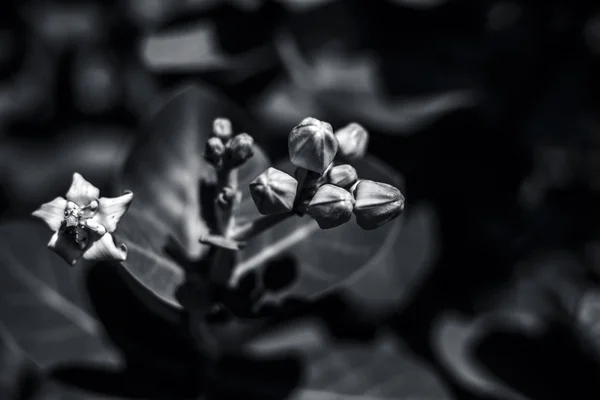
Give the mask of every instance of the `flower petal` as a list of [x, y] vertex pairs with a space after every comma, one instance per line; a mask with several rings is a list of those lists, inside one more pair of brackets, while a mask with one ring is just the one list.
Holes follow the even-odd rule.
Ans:
[[101, 236], [107, 233], [107, 229], [102, 225], [100, 223], [93, 219], [88, 219], [83, 221], [83, 224], [96, 233], [100, 236]]
[[78, 244], [67, 234], [62, 230], [57, 232], [53, 235], [48, 243], [48, 247], [64, 259], [68, 264], [72, 266], [78, 261], [81, 256], [83, 252], [80, 248]]
[[32, 216], [42, 219], [52, 231], [58, 231], [65, 216], [64, 214], [67, 204], [67, 200], [61, 197], [58, 197], [53, 200], [49, 202], [44, 204], [38, 209], [32, 213]]
[[98, 199], [99, 195], [99, 189], [94, 186], [89, 182], [82, 177], [79, 173], [74, 173], [72, 183], [66, 195], [66, 199], [74, 202], [81, 207], [88, 205], [92, 200]]
[[124, 195], [114, 198], [99, 198], [99, 208], [97, 214], [91, 219], [99, 224], [104, 226], [109, 233], [114, 232], [120, 219], [128, 209], [133, 199], [133, 192], [127, 191]]
[[123, 243], [117, 247], [114, 242], [113, 236], [109, 233], [106, 233], [97, 240], [92, 243], [83, 253], [83, 259], [93, 261], [109, 261], [114, 260], [121, 261], [125, 261], [127, 256], [127, 248]]

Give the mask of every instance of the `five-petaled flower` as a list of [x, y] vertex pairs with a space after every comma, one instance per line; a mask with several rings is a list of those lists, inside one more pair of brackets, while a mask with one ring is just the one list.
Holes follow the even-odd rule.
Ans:
[[58, 197], [51, 201], [42, 205], [38, 210], [34, 211], [32, 215], [43, 220], [54, 233], [47, 246], [58, 254], [70, 265], [74, 265], [79, 259], [100, 261], [105, 260], [114, 260], [125, 261], [127, 254], [127, 249], [124, 244], [116, 245], [112, 235], [116, 228], [119, 221], [129, 207], [133, 199], [133, 193], [128, 191], [116, 198], [99, 197], [99, 189], [94, 186], [86, 180], [78, 173], [74, 173], [72, 183], [67, 193], [66, 198]]

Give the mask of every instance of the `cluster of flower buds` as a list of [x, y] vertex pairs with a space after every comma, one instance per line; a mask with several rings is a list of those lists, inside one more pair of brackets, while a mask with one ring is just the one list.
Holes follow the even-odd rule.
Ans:
[[295, 211], [308, 214], [316, 221], [321, 229], [333, 228], [348, 222], [354, 212], [358, 226], [366, 230], [374, 229], [399, 216], [404, 207], [404, 198], [399, 189], [387, 184], [368, 180], [360, 180], [356, 170], [351, 164], [337, 163], [334, 159], [352, 161], [365, 156], [368, 142], [368, 132], [357, 123], [352, 123], [334, 132], [330, 124], [313, 118], [306, 118], [290, 132], [288, 143], [289, 155], [293, 165], [297, 167], [295, 177], [271, 167], [250, 184], [250, 192], [259, 212], [264, 215]]
[[227, 119], [223, 118], [216, 118], [213, 123], [213, 136], [207, 142], [204, 156], [207, 161], [216, 168], [230, 170], [239, 167], [254, 155], [254, 141], [253, 137], [246, 133], [241, 133], [234, 136], [231, 122]]

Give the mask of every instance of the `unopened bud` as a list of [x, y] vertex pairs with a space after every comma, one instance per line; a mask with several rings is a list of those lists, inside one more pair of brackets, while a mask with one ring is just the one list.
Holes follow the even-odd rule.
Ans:
[[216, 167], [220, 167], [222, 163], [222, 159], [225, 152], [225, 146], [222, 141], [222, 140], [217, 137], [213, 137], [208, 139], [205, 149], [205, 153], [204, 156], [207, 161], [211, 164]]
[[355, 168], [348, 164], [344, 164], [335, 166], [329, 169], [327, 173], [327, 182], [345, 189], [348, 189], [357, 182], [358, 176]]
[[254, 141], [253, 137], [246, 133], [241, 133], [232, 138], [227, 144], [226, 149], [226, 156], [225, 161], [230, 168], [235, 168], [240, 166], [253, 156], [254, 152], [253, 145], [254, 147]]
[[237, 198], [241, 196], [241, 194], [231, 186], [225, 186], [217, 196], [217, 202], [221, 207], [225, 207], [229, 206], [235, 202]]
[[355, 160], [364, 157], [367, 150], [369, 137], [368, 132], [359, 123], [351, 123], [346, 126], [336, 131], [335, 135], [339, 143], [339, 154], [341, 155], [349, 160]]
[[233, 134], [232, 125], [230, 120], [226, 118], [216, 118], [213, 122], [213, 134], [225, 142], [230, 139]]
[[293, 177], [284, 172], [272, 167], [270, 167], [253, 181], [249, 184], [250, 194], [259, 212], [264, 215], [277, 214], [292, 210], [296, 194], [298, 183]]
[[308, 205], [307, 212], [318, 224], [321, 229], [326, 229], [333, 228], [348, 222], [351, 218], [355, 201], [351, 194], [346, 190], [337, 186], [329, 184], [325, 184], [319, 188]]
[[355, 188], [353, 193], [356, 200], [354, 211], [358, 225], [365, 230], [371, 230], [379, 227], [400, 215], [404, 207], [405, 198], [397, 188], [391, 185], [379, 182], [368, 180], [361, 180]]
[[313, 118], [306, 118], [297, 126], [291, 131], [288, 141], [288, 148], [291, 161], [293, 165], [312, 171], [320, 173], [326, 170], [333, 160], [338, 150], [338, 142], [333, 132], [330, 124]]

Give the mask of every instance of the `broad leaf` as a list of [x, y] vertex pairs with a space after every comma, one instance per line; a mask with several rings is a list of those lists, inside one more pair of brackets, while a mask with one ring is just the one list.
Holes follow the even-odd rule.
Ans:
[[367, 400], [416, 399], [439, 400], [452, 398], [451, 394], [440, 379], [427, 365], [412, 354], [408, 347], [384, 331], [372, 343], [344, 342], [328, 337], [322, 327], [314, 321], [307, 319], [266, 333], [249, 343], [249, 349], [255, 353], [263, 355], [289, 353], [299, 356], [302, 361], [304, 369], [303, 381], [291, 395], [289, 399], [360, 399]]
[[[207, 89], [196, 86], [188, 86], [178, 90], [161, 103], [143, 125], [138, 142], [134, 146], [122, 173], [120, 187], [132, 191], [135, 197], [131, 207], [120, 223], [117, 233], [118, 238], [129, 247], [128, 259], [124, 264], [124, 271], [139, 293], [163, 310], [181, 307], [174, 295], [186, 276], [183, 268], [167, 255], [166, 249], [173, 239], [188, 260], [197, 260], [206, 255], [210, 247], [200, 243], [198, 238], [209, 233], [209, 224], [206, 219], [215, 216], [204, 206], [211, 203], [211, 196], [201, 197], [201, 191], [209, 190], [215, 179], [215, 171], [203, 158], [205, 144], [211, 132], [214, 118], [226, 117], [231, 119], [236, 133], [248, 128], [248, 124], [234, 106]], [[245, 198], [249, 196], [248, 183], [270, 166], [267, 157], [256, 145], [254, 155], [239, 171], [239, 184]], [[248, 133], [254, 134], [251, 128]]]
[[[400, 283], [392, 290], [383, 289], [386, 293], [376, 293], [369, 270], [376, 269], [382, 273], [381, 279], [385, 279], [385, 272], [403, 268], [401, 260], [405, 247], [400, 245], [403, 239], [400, 235], [402, 231], [403, 221], [402, 217], [396, 219], [375, 230], [365, 231], [356, 224], [354, 216], [347, 224], [328, 230], [320, 230], [314, 220], [308, 216], [289, 219], [249, 241], [247, 247], [241, 251], [241, 262], [237, 267], [233, 277], [234, 281], [241, 278], [249, 271], [263, 266], [266, 262], [285, 255], [291, 255], [297, 262], [297, 278], [290, 287], [274, 296], [292, 296], [298, 298], [314, 298], [330, 290], [347, 286], [355, 287], [356, 293], [367, 299], [386, 301], [393, 297], [397, 299], [403, 295], [403, 291], [411, 285], [409, 281]], [[355, 163], [359, 177], [388, 183], [402, 188], [403, 184], [401, 176], [374, 157], [369, 156]], [[276, 166], [281, 170], [293, 174], [294, 167], [287, 161]], [[248, 198], [241, 206], [250, 215], [255, 206]], [[359, 283], [364, 276], [370, 281], [369, 289], [363, 290]], [[263, 243], [271, 243], [266, 248]]]
[[81, 297], [76, 280], [77, 275], [61, 258], [45, 247], [51, 235], [47, 228], [33, 222], [24, 221], [7, 223], [0, 226], [0, 309], [0, 319], [21, 349], [35, 362], [43, 368], [65, 362], [93, 362], [114, 363], [118, 358], [102, 337], [102, 327], [96, 319], [85, 310], [85, 300]]

